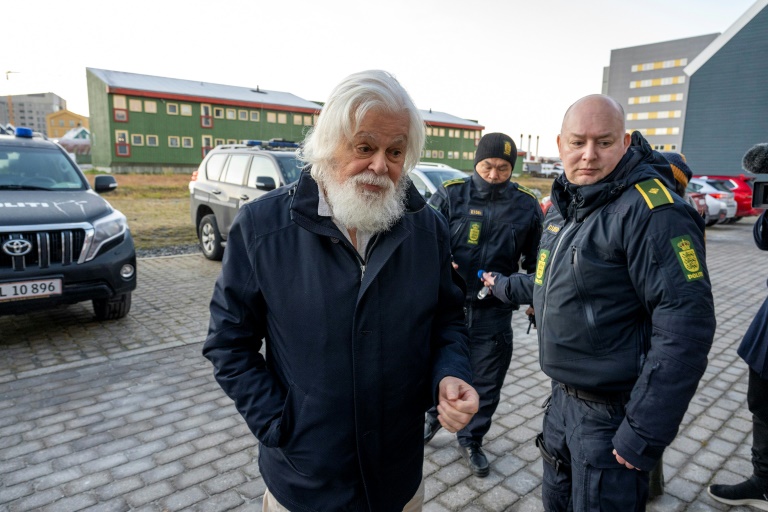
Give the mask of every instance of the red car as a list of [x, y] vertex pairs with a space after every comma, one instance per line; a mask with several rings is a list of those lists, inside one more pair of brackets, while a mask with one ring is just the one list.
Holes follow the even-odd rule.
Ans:
[[734, 198], [737, 204], [737, 209], [736, 214], [730, 222], [735, 222], [744, 217], [759, 215], [763, 211], [752, 208], [753, 186], [754, 176], [738, 175], [708, 175], [703, 178], [721, 180], [734, 194]]

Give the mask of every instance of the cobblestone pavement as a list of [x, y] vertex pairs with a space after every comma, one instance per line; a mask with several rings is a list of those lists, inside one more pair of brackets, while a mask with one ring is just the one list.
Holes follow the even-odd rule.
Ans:
[[[97, 322], [88, 302], [54, 311], [0, 318], [0, 511], [179, 511], [259, 510], [264, 487], [256, 462], [258, 446], [229, 400], [214, 381], [209, 363], [199, 354], [208, 321], [207, 305], [220, 265], [197, 255], [139, 259], [139, 284], [129, 316], [118, 322]], [[738, 224], [708, 228], [708, 263], [714, 287], [718, 325], [709, 365], [674, 443], [665, 451], [666, 494], [649, 504], [650, 511], [727, 510], [705, 495], [709, 483], [735, 483], [750, 474], [751, 418], [746, 406], [747, 366], [735, 355], [738, 342], [766, 294], [767, 256], [753, 245], [750, 218]], [[538, 367], [538, 352], [534, 333], [526, 334], [527, 320], [520, 312], [514, 316], [515, 347], [501, 401], [485, 444], [493, 468], [485, 480], [472, 476], [457, 451], [454, 436], [442, 430], [425, 449], [426, 511], [539, 511], [542, 462], [532, 440], [541, 427], [542, 406], [550, 384]]]

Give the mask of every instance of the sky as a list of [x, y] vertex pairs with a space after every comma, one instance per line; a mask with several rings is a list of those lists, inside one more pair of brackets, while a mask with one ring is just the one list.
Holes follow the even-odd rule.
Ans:
[[310, 101], [325, 101], [334, 86], [349, 74], [368, 69], [385, 69], [397, 77], [420, 109], [437, 111], [476, 121], [485, 127], [485, 133], [504, 131], [534, 155], [557, 156], [556, 139], [565, 109], [583, 95], [601, 92], [603, 68], [609, 64], [611, 50], [726, 31], [756, 0], [381, 0], [294, 0], [269, 2], [258, 0], [133, 0], [124, 3], [101, 0], [58, 1], [38, 0], [34, 2], [4, 2], [2, 35], [5, 42], [0, 58], [0, 95], [53, 92], [66, 100], [69, 111], [88, 116], [86, 67], [289, 92]]

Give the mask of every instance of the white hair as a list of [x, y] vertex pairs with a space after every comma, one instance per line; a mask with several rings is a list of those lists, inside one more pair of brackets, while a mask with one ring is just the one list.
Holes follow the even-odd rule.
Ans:
[[419, 111], [408, 94], [392, 74], [381, 70], [369, 70], [350, 75], [335, 87], [320, 113], [317, 123], [308, 133], [299, 152], [299, 156], [303, 161], [312, 165], [312, 175], [316, 178], [323, 169], [331, 166], [334, 154], [341, 145], [352, 140], [362, 120], [369, 111], [381, 111], [397, 114], [406, 113], [410, 119], [403, 171], [406, 176], [419, 160], [425, 139], [424, 123]]

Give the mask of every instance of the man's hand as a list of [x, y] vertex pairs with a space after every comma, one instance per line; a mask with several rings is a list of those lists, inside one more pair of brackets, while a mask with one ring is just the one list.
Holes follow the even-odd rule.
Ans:
[[634, 466], [619, 455], [615, 449], [612, 452], [616, 459], [619, 464], [623, 465], [629, 469], [635, 469], [639, 471], [640, 469]]
[[481, 281], [483, 282], [484, 286], [492, 287], [495, 283], [495, 278], [494, 273], [490, 272], [484, 272], [482, 275]]
[[474, 388], [462, 380], [451, 376], [442, 379], [439, 384], [438, 406], [437, 406], [439, 423], [449, 432], [454, 433], [466, 426], [477, 411], [479, 407], [479, 397]]

